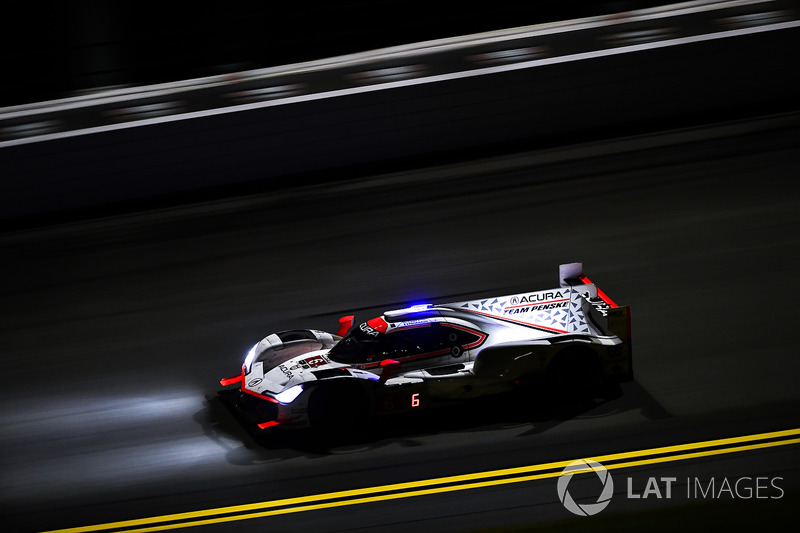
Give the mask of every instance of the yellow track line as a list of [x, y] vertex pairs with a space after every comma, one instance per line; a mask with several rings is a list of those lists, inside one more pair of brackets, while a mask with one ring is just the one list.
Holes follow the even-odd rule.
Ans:
[[[46, 533], [86, 533], [198, 518], [294, 505], [294, 507], [238, 515], [134, 529], [125, 529], [125, 533], [141, 533], [189, 527], [350, 505], [507, 484], [560, 476], [560, 471], [488, 481], [455, 485], [405, 492], [308, 505], [297, 505], [340, 498], [344, 498], [437, 485], [563, 468], [573, 461], [566, 460], [543, 464], [402, 483], [249, 504], [153, 517], [51, 531]], [[800, 428], [788, 430], [706, 441], [591, 457], [593, 461], [604, 462], [736, 444], [776, 438], [800, 435]], [[626, 468], [772, 447], [800, 443], [800, 438], [703, 451], [604, 465], [607, 469]], [[583, 471], [571, 471], [573, 475]]]

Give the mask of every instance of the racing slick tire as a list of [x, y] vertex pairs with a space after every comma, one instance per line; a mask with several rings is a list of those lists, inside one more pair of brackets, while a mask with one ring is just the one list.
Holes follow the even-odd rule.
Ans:
[[601, 365], [596, 355], [590, 350], [576, 347], [567, 349], [557, 355], [548, 367], [548, 380], [558, 399], [570, 401], [587, 401], [603, 395], [605, 385]]
[[321, 384], [315, 388], [309, 398], [308, 414], [311, 428], [321, 436], [328, 437], [339, 437], [346, 436], [361, 427], [369, 411], [368, 406], [368, 395], [360, 385], [346, 380], [333, 380], [332, 382]]

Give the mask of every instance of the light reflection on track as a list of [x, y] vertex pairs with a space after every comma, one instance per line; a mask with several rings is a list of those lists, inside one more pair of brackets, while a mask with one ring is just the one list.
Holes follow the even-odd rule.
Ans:
[[[9, 259], [0, 266], [4, 286], [0, 322], [4, 330], [2, 448], [3, 513], [19, 530], [52, 529], [281, 499], [289, 495], [323, 494], [351, 487], [371, 487], [658, 446], [668, 442], [690, 442], [799, 426], [795, 377], [800, 371], [791, 325], [799, 316], [790, 295], [800, 290], [793, 261], [800, 239], [797, 129], [787, 128], [620, 153], [498, 172], [488, 165], [453, 184], [456, 176], [404, 185], [402, 181], [332, 193], [324, 188], [309, 190], [284, 205], [113, 225], [52, 237], [44, 233], [7, 245]], [[256, 339], [274, 330], [303, 326], [331, 329], [341, 309], [363, 309], [386, 302], [505, 288], [508, 292], [552, 284], [558, 263], [582, 259], [590, 277], [632, 308], [636, 380], [622, 397], [573, 416], [549, 417], [531, 407], [514, 412], [452, 413], [446, 418], [386, 427], [343, 453], [253, 440], [207, 397]], [[473, 507], [488, 521], [508, 502], [468, 497], [468, 493], [434, 511], [458, 528], [457, 504]], [[535, 503], [541, 520], [551, 520], [563, 511], [547, 489]], [[410, 510], [402, 505], [379, 517], [384, 525], [405, 521]], [[758, 456], [745, 453], [738, 464], [774, 469]], [[534, 517], [503, 513], [508, 526]]]

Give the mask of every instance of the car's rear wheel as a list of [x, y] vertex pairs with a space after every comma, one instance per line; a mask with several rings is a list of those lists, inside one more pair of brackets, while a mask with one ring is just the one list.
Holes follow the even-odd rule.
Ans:
[[591, 350], [575, 348], [577, 349], [568, 349], [557, 355], [548, 369], [548, 375], [549, 381], [558, 397], [570, 400], [590, 400], [602, 395], [604, 383], [602, 369], [596, 355]]

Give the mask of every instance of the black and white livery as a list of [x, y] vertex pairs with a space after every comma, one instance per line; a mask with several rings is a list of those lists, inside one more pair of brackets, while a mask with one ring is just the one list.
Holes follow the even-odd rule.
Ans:
[[253, 346], [246, 356], [240, 374], [220, 380], [231, 403], [261, 430], [277, 426], [326, 428], [351, 426], [363, 417], [379, 413], [418, 409], [506, 392], [522, 386], [568, 388], [590, 391], [593, 387], [632, 379], [630, 307], [617, 305], [583, 274], [581, 262], [559, 266], [559, 286], [551, 289], [444, 304], [425, 304], [388, 312], [355, 326], [353, 316], [342, 317], [337, 335], [313, 329], [290, 330], [269, 335]]

